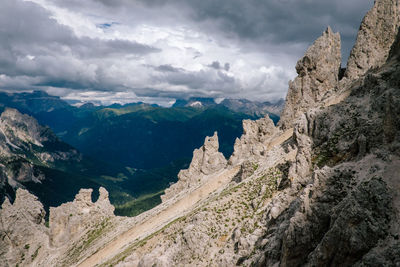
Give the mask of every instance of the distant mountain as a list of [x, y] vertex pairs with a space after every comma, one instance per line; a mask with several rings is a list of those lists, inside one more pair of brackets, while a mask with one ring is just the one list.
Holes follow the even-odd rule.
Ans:
[[[7, 196], [12, 197], [15, 189], [19, 187], [27, 187], [40, 196], [45, 196], [46, 200], [42, 199], [47, 204], [52, 204], [61, 201], [65, 201], [68, 196], [68, 189], [74, 188], [77, 190], [82, 186], [98, 187], [98, 184], [87, 177], [80, 175], [69, 176], [65, 171], [69, 165], [74, 165], [78, 166], [83, 159], [82, 155], [74, 148], [61, 141], [54, 135], [50, 129], [39, 125], [35, 119], [27, 115], [24, 115], [14, 109], [6, 109], [0, 117], [0, 200]], [[70, 192], [70, 196], [73, 197], [74, 192]], [[51, 199], [51, 196], [55, 201], [45, 201]], [[40, 183], [40, 188], [34, 185]]]
[[[107, 162], [98, 161], [84, 156], [78, 150], [63, 142], [47, 127], [42, 126], [32, 117], [21, 113], [15, 109], [7, 108], [0, 116], [0, 203], [6, 196], [13, 200], [16, 188], [25, 188], [37, 195], [47, 209], [50, 206], [57, 206], [66, 201], [71, 201], [80, 188], [92, 188], [96, 189], [102, 186], [106, 187], [110, 193], [110, 198], [116, 207], [116, 214], [127, 215], [119, 207], [130, 201], [129, 211], [134, 214], [145, 210], [161, 202], [152, 196], [149, 198], [143, 197], [138, 202], [135, 198], [149, 193], [160, 192], [171, 182], [171, 169], [163, 170], [142, 171], [124, 167]], [[159, 194], [154, 195], [159, 198]]]
[[262, 102], [252, 101], [245, 99], [225, 99], [221, 102], [218, 105], [213, 98], [208, 98], [194, 97], [196, 98], [182, 99], [177, 99], [172, 107], [187, 107], [200, 108], [221, 107], [225, 107], [232, 111], [241, 113], [259, 118], [268, 115], [276, 124], [279, 120], [279, 117], [284, 107], [285, 100], [281, 99], [274, 103], [270, 102]]
[[217, 104], [213, 98], [212, 98], [193, 97], [186, 100], [184, 99], [177, 99], [175, 103], [174, 103], [172, 107], [191, 107], [204, 108], [216, 106]]
[[117, 109], [106, 108], [99, 110], [92, 114], [90, 119], [80, 121], [63, 136], [64, 140], [76, 147], [86, 154], [101, 160], [117, 162], [139, 169], [148, 169], [162, 167], [173, 163], [177, 160], [184, 160], [188, 163], [194, 148], [201, 146], [204, 137], [218, 131], [221, 142], [221, 150], [228, 158], [233, 151], [232, 146], [235, 140], [242, 132], [242, 120], [255, 117], [232, 111], [224, 107], [218, 106], [206, 109], [202, 109], [187, 107], [163, 108], [141, 104]]
[[224, 106], [233, 111], [255, 116], [262, 117], [269, 115], [275, 122], [279, 120], [279, 116], [282, 111], [284, 107], [285, 102], [282, 98], [278, 101], [273, 103], [269, 102], [259, 102], [251, 101], [244, 99], [225, 99], [219, 104]]
[[42, 91], [34, 91], [31, 93], [21, 93], [15, 94], [0, 92], [0, 109], [3, 109], [7, 107], [16, 108], [21, 111], [27, 113], [31, 113], [50, 112], [57, 109], [61, 109], [68, 108], [70, 105], [56, 96], [52, 96]]
[[[53, 139], [60, 143], [64, 141], [84, 154], [83, 160], [77, 164], [80, 168], [72, 168], [68, 160], [59, 162], [56, 166], [48, 166], [42, 162], [39, 166], [45, 167], [47, 172], [57, 172], [57, 177], [63, 177], [60, 181], [73, 177], [80, 180], [76, 184], [85, 182], [87, 184], [69, 188], [68, 197], [74, 195], [78, 187], [96, 187], [103, 185], [110, 193], [110, 200], [116, 207], [116, 213], [125, 215], [128, 210], [130, 215], [145, 210], [161, 202], [159, 197], [170, 182], [175, 182], [179, 170], [187, 167], [192, 156], [192, 151], [203, 144], [205, 136], [210, 136], [217, 130], [220, 141], [220, 151], [228, 158], [232, 153], [235, 139], [242, 134], [242, 119], [256, 119], [268, 113], [276, 124], [279, 117], [265, 111], [265, 105], [243, 100], [225, 100], [220, 105], [210, 98], [196, 98], [178, 101], [171, 109], [139, 102], [122, 105], [98, 106], [91, 104], [72, 106], [58, 97], [51, 96], [43, 92], [28, 93], [16, 94], [0, 93], [0, 110], [6, 107], [13, 107], [36, 118], [41, 125], [48, 125], [56, 134]], [[55, 191], [51, 194], [45, 191], [37, 194], [42, 198], [48, 198], [44, 203], [51, 203], [65, 197], [61, 192], [58, 198]], [[42, 183], [30, 183], [30, 187], [39, 192], [42, 186], [50, 181], [45, 179]], [[61, 184], [62, 182], [48, 185], [48, 190]], [[127, 201], [131, 202], [129, 206], [124, 205]], [[47, 146], [41, 149], [47, 150]]]

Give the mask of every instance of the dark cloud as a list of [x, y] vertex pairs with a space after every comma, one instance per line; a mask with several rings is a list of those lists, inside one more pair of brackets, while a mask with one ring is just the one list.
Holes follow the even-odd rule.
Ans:
[[[3, 90], [14, 86], [8, 82], [14, 81], [23, 89], [46, 86], [76, 89], [88, 88], [95, 89], [102, 89], [111, 83], [102, 79], [101, 65], [97, 64], [96, 60], [105, 60], [109, 57], [133, 55], [140, 56], [161, 51], [162, 50], [132, 41], [122, 40], [107, 40], [85, 37], [77, 37], [69, 27], [59, 24], [47, 10], [34, 3], [17, 0], [2, 0], [0, 11], [0, 73], [3, 77]], [[17, 82], [18, 78], [25, 81], [31, 80], [31, 84]], [[9, 78], [5, 80], [4, 75]]]
[[[374, 0], [317, 0], [271, 0], [267, 1], [257, 0], [201, 0], [140, 0], [135, 2], [137, 6], [139, 2], [153, 9], [169, 6], [187, 12], [181, 16], [190, 22], [194, 21], [196, 25], [204, 31], [217, 35], [223, 35], [228, 38], [237, 39], [241, 42], [249, 42], [259, 49], [265, 49], [265, 43], [275, 44], [284, 49], [286, 44], [297, 43], [303, 43], [308, 44], [315, 40], [327, 26], [331, 26], [334, 31], [339, 31], [342, 37], [343, 55], [346, 59], [354, 42], [358, 27], [364, 15], [373, 5]], [[126, 6], [130, 1], [118, 0], [113, 2], [115, 6]], [[106, 0], [94, 0], [104, 2]]]
[[167, 68], [167, 71], [165, 71], [160, 75], [154, 75], [152, 79], [161, 83], [167, 83], [173, 85], [184, 86], [194, 90], [211, 91], [217, 91], [223, 94], [226, 90], [237, 86], [235, 84], [235, 79], [222, 72], [218, 70], [211, 70], [189, 71], [182, 69], [174, 68], [170, 66], [162, 66], [162, 70]]
[[224, 65], [224, 69], [227, 71], [231, 70], [230, 69], [230, 63], [225, 63]]
[[161, 65], [156, 67], [152, 67], [156, 70], [162, 72], [173, 72], [178, 73], [176, 72], [181, 72], [184, 70], [180, 68], [176, 68], [169, 64], [164, 64], [166, 65]]
[[[357, 30], [363, 15], [373, 5], [373, 0], [245, 0], [54, 0], [42, 1], [69, 13], [80, 15], [92, 23], [88, 29], [102, 33], [119, 33], [105, 37], [94, 34], [77, 34], [76, 30], [57, 20], [53, 12], [33, 2], [18, 0], [1, 0], [0, 9], [0, 89], [29, 89], [54, 88], [58, 90], [91, 91], [129, 91], [141, 97], [181, 97], [197, 96], [262, 98], [266, 100], [283, 97], [297, 60], [328, 25], [341, 33], [343, 58], [346, 59], [355, 39]], [[144, 25], [144, 30], [136, 35], [124, 36], [123, 28], [137, 29]], [[214, 45], [216, 49], [207, 48]]]
[[219, 61], [216, 61], [212, 62], [209, 66], [209, 67], [219, 70], [221, 67]]
[[221, 70], [224, 69], [225, 71], [229, 71], [230, 69], [230, 63], [225, 63], [222, 67], [222, 64], [218, 61], [214, 61], [209, 65], [208, 66], [210, 67], [217, 70]]
[[101, 23], [96, 25], [97, 27], [103, 29], [107, 29], [113, 26], [114, 25], [118, 25], [121, 23], [115, 22], [110, 22], [108, 23]]

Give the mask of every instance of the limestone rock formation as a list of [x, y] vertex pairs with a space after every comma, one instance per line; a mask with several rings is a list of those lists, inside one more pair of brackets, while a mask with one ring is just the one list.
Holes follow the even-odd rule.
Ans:
[[240, 139], [237, 138], [234, 145], [234, 152], [229, 160], [229, 164], [234, 165], [239, 163], [250, 158], [265, 156], [265, 152], [267, 151], [269, 143], [271, 139], [278, 131], [273, 122], [268, 116], [255, 121], [249, 120], [243, 120], [243, 133]]
[[367, 13], [362, 22], [359, 30], [356, 42], [349, 57], [345, 76], [350, 79], [355, 79], [366, 73], [369, 69], [382, 66], [388, 58], [390, 49], [397, 35], [400, 24], [400, 0], [377, 0], [371, 10]]
[[82, 156], [78, 151], [60, 141], [52, 131], [47, 127], [41, 126], [33, 117], [21, 113], [15, 109], [6, 108], [0, 117], [0, 202], [6, 196], [10, 197], [9, 192], [15, 190], [20, 187], [24, 188], [24, 183], [32, 182], [39, 183], [46, 178], [36, 165], [52, 166], [51, 165], [61, 161], [66, 161], [77, 162], [81, 160]]
[[45, 127], [40, 126], [35, 119], [28, 115], [22, 114], [15, 109], [8, 108], [0, 115], [0, 131], [5, 139], [8, 141], [7, 144], [17, 149], [18, 144], [25, 143], [30, 143], [34, 144], [38, 146], [43, 146], [42, 142], [46, 141], [56, 136], [45, 135], [43, 134], [46, 130]]
[[[317, 97], [310, 103], [288, 102], [288, 107], [298, 112], [289, 114], [293, 121], [282, 126], [294, 129], [283, 134], [266, 118], [255, 122], [244, 121], [244, 135], [235, 143], [235, 152], [228, 165], [218, 150], [218, 136], [207, 137], [203, 146], [194, 152], [193, 160], [188, 170], [181, 171], [178, 182], [166, 191], [165, 200], [160, 206], [131, 220], [129, 227], [114, 228], [117, 234], [106, 236], [94, 246], [89, 235], [78, 235], [74, 231], [104, 233], [89, 221], [112, 215], [98, 207], [110, 207], [104, 190], [96, 203], [92, 203], [90, 190], [82, 190], [73, 202], [50, 211], [50, 241], [57, 246], [47, 251], [47, 255], [64, 247], [79, 247], [54, 256], [52, 262], [43, 256], [39, 265], [45, 266], [82, 264], [82, 266], [168, 266], [399, 266], [400, 262], [400, 122], [400, 33], [385, 63], [361, 76], [356, 83], [348, 83], [349, 94], [340, 102], [327, 105], [315, 102], [324, 99], [325, 95], [335, 91], [338, 83], [331, 60], [326, 63], [335, 74], [326, 72], [326, 83], [332, 82], [333, 87], [313, 87], [316, 91], [308, 90], [307, 96]], [[233, 169], [234, 183], [231, 178], [217, 180], [219, 188], [204, 194], [209, 183], [201, 183]], [[300, 63], [299, 74], [305, 73], [309, 82], [319, 75], [305, 66], [317, 61], [305, 60]], [[7, 244], [0, 247], [0, 253], [14, 249]], [[115, 217], [114, 224], [123, 225], [128, 221]], [[329, 29], [323, 39], [336, 39]], [[5, 202], [3, 210], [10, 212], [11, 203]], [[187, 198], [173, 199], [176, 194], [185, 194]], [[42, 221], [41, 215], [29, 217]], [[84, 219], [80, 222], [75, 221], [75, 216]], [[34, 214], [41, 214], [39, 205]], [[2, 224], [4, 216], [1, 210], [0, 217]], [[377, 0], [378, 6], [386, 0]], [[199, 191], [190, 191], [196, 186]], [[4, 235], [3, 240], [12, 240]], [[84, 241], [76, 243], [71, 239]], [[391, 4], [397, 7], [397, 1]]]
[[398, 174], [400, 170], [400, 124], [394, 118], [400, 118], [400, 61], [394, 54], [387, 64], [364, 78], [362, 83], [352, 88], [351, 95], [342, 102], [328, 107], [311, 109], [299, 117], [294, 124], [293, 141], [297, 147], [296, 157], [282, 165], [269, 166], [271, 159], [268, 155], [261, 161], [256, 161], [259, 166], [237, 185], [232, 184], [219, 194], [179, 221], [169, 226], [123, 260], [118, 266], [186, 265], [195, 266], [242, 266], [397, 266], [400, 262], [400, 227], [398, 223], [400, 216], [400, 182]]
[[114, 208], [110, 203], [108, 197], [108, 192], [103, 188], [98, 189], [100, 196], [94, 204], [91, 199], [92, 189], [82, 189], [76, 196], [73, 202], [66, 203], [56, 208], [50, 208], [50, 215], [49, 228], [45, 226], [45, 211], [38, 198], [24, 189], [19, 188], [16, 192], [16, 198], [12, 205], [7, 197], [0, 208], [0, 266], [51, 266], [60, 265], [61, 261], [67, 262], [73, 256], [68, 252], [78, 248], [75, 244], [81, 244], [83, 242], [93, 242], [94, 237], [92, 233], [100, 233], [99, 227], [105, 228], [106, 221], [115, 217], [113, 214]]
[[295, 80], [289, 82], [289, 88], [284, 109], [281, 115], [280, 121], [278, 125], [285, 129], [291, 128], [295, 118], [312, 107], [316, 106], [325, 97], [330, 93], [334, 92], [338, 89], [339, 75], [339, 71], [341, 64], [341, 43], [339, 33], [335, 33], [328, 27], [324, 33], [308, 49], [305, 55], [297, 62], [296, 69], [298, 75]]
[[72, 202], [65, 203], [58, 207], [54, 208], [50, 208], [50, 216], [49, 220], [50, 224], [50, 240], [52, 246], [59, 247], [67, 243], [71, 240], [73, 240], [94, 225], [108, 217], [113, 217], [114, 208], [110, 203], [108, 197], [108, 192], [101, 186], [99, 190], [100, 195], [97, 201], [93, 203], [92, 200], [92, 189], [81, 189]]
[[0, 266], [13, 266], [18, 265], [29, 266], [35, 259], [38, 253], [41, 249], [43, 250], [46, 243], [48, 241], [47, 230], [44, 223], [45, 212], [43, 206], [38, 200], [37, 198], [24, 189], [17, 189], [16, 196], [14, 203], [12, 205], [7, 197], [0, 208]]
[[193, 188], [200, 183], [203, 178], [225, 168], [227, 161], [222, 153], [218, 151], [219, 149], [219, 145], [217, 132], [216, 131], [212, 137], [206, 137], [203, 146], [198, 149], [194, 149], [192, 160], [188, 169], [180, 171], [178, 175], [178, 182], [169, 188], [165, 190], [165, 195], [161, 196], [162, 200], [165, 201], [171, 197], [184, 190], [189, 188]]
[[[312, 105], [306, 106], [294, 117], [289, 127], [294, 127], [292, 141], [296, 147], [297, 155], [283, 164], [276, 164], [269, 168], [272, 159], [267, 151], [263, 161], [254, 161], [245, 153], [250, 161], [232, 161], [245, 167], [238, 180], [238, 185], [229, 185], [216, 197], [204, 202], [202, 206], [153, 237], [155, 242], [151, 239], [147, 240], [147, 244], [122, 260], [119, 266], [183, 265], [198, 266], [330, 266], [398, 266], [400, 262], [400, 227], [398, 223], [400, 216], [400, 182], [398, 174], [400, 170], [400, 125], [397, 118], [400, 118], [400, 62], [399, 35], [392, 47], [389, 58], [377, 68], [360, 78], [360, 82], [349, 85], [350, 94], [342, 102], [327, 106], [321, 104], [324, 95]], [[339, 83], [332, 75], [335, 81], [326, 92], [335, 92]], [[257, 130], [245, 138], [253, 137], [257, 144]], [[382, 13], [375, 19], [379, 22], [386, 13]], [[391, 8], [398, 7], [397, 2], [391, 1]], [[388, 2], [377, 0], [376, 6]], [[252, 171], [252, 162], [257, 164]], [[258, 124], [252, 124], [256, 130]]]

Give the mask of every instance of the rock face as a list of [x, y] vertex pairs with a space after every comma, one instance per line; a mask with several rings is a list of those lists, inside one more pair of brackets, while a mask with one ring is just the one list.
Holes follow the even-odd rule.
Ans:
[[318, 104], [328, 94], [334, 92], [338, 89], [339, 71], [341, 64], [341, 43], [339, 33], [335, 33], [328, 27], [326, 31], [321, 35], [307, 51], [303, 58], [298, 61], [296, 66], [296, 70], [298, 74], [294, 81], [289, 81], [289, 88], [284, 109], [281, 115], [281, 119], [278, 125], [285, 129], [291, 128], [293, 123], [294, 119], [304, 112]]
[[265, 156], [265, 152], [267, 151], [269, 142], [271, 139], [278, 131], [273, 122], [269, 117], [265, 117], [256, 121], [248, 120], [243, 120], [243, 134], [240, 139], [236, 139], [234, 146], [234, 151], [229, 161], [230, 165], [234, 165], [251, 158], [260, 157]]
[[80, 161], [82, 156], [73, 148], [61, 142], [49, 128], [41, 126], [33, 117], [22, 114], [15, 109], [6, 108], [0, 117], [0, 202], [6, 196], [11, 197], [11, 192], [20, 187], [24, 188], [24, 183], [32, 182], [39, 183], [46, 177], [42, 174], [37, 165], [51, 166], [61, 161], [69, 161], [76, 162]]
[[[235, 143], [235, 152], [228, 165], [218, 150], [218, 136], [207, 137], [203, 146], [194, 152], [193, 160], [188, 170], [181, 171], [178, 182], [166, 191], [165, 202], [151, 212], [143, 215], [128, 232], [124, 231], [117, 236], [107, 237], [111, 244], [98, 251], [106, 258], [96, 261], [100, 254], [95, 255], [86, 264], [93, 267], [96, 263], [121, 266], [399, 266], [400, 262], [400, 122], [400, 34], [391, 47], [387, 62], [348, 83], [349, 94], [339, 103], [324, 105], [316, 102], [309, 106], [302, 102], [300, 106], [306, 110], [300, 112], [294, 102], [289, 102], [288, 108], [295, 107], [299, 115], [289, 114], [295, 120], [282, 126], [294, 129], [283, 133], [266, 118], [255, 122], [244, 121], [244, 135]], [[90, 235], [83, 236], [74, 233], [98, 228], [90, 225], [92, 221], [112, 215], [96, 207], [109, 206], [105, 191], [96, 203], [91, 202], [91, 191], [82, 190], [73, 202], [52, 210], [50, 216], [50, 239], [54, 246], [75, 246], [73, 240], [84, 240], [78, 251], [95, 250], [103, 246], [92, 247]], [[171, 197], [181, 193], [190, 197], [191, 189], [227, 170], [233, 170], [241, 168], [234, 178], [235, 182], [227, 183], [190, 206]], [[40, 228], [42, 218], [40, 205], [35, 204], [33, 215], [18, 216], [33, 229]], [[72, 260], [62, 262], [58, 257], [50, 263], [44, 256], [41, 265], [52, 266], [61, 262], [65, 265], [76, 265], [81, 259], [69, 250], [62, 255]], [[337, 79], [331, 89], [322, 87], [317, 95], [312, 89], [306, 94], [322, 101], [325, 94], [337, 90]], [[4, 218], [15, 218], [7, 213], [15, 212], [7, 201], [0, 214], [3, 230]], [[163, 209], [167, 213], [175, 210], [175, 203], [185, 206], [181, 214], [173, 214], [172, 220], [166, 220], [167, 215], [158, 212]], [[299, 75], [305, 72], [309, 80], [318, 74], [307, 68], [299, 67]], [[7, 237], [13, 230], [4, 231], [2, 242], [14, 239]], [[5, 253], [11, 249], [9, 244], [0, 247], [0, 253]], [[140, 230], [140, 238], [134, 239], [132, 233]], [[146, 223], [152, 227], [156, 226], [153, 232], [145, 227]], [[22, 206], [26, 210], [24, 204], [15, 204], [15, 208]], [[115, 252], [116, 243], [122, 246]], [[331, 34], [328, 28], [324, 38]], [[75, 222], [75, 216], [84, 220]], [[377, 1], [377, 6], [385, 1]], [[163, 221], [157, 225], [156, 219]]]
[[49, 220], [50, 224], [50, 240], [52, 246], [59, 247], [75, 239], [87, 229], [108, 217], [113, 217], [114, 208], [110, 203], [108, 197], [108, 193], [102, 186], [99, 190], [100, 195], [98, 200], [94, 204], [92, 201], [92, 189], [81, 189], [75, 198], [73, 202], [69, 202], [55, 208], [50, 208], [50, 216]]
[[43, 248], [47, 241], [48, 241], [47, 230], [44, 223], [45, 212], [43, 206], [38, 200], [37, 198], [24, 189], [18, 189], [16, 193], [16, 197], [13, 204], [6, 198], [0, 209], [0, 266], [14, 266], [18, 264], [25, 266], [29, 266], [35, 259], [40, 249]]
[[362, 83], [351, 88], [351, 94], [344, 101], [328, 107], [310, 109], [295, 120], [292, 140], [297, 148], [295, 159], [270, 167], [271, 159], [267, 153], [263, 161], [257, 161], [257, 169], [250, 165], [239, 185], [230, 185], [216, 197], [206, 202], [194, 212], [168, 227], [147, 241], [148, 244], [136, 250], [122, 261], [119, 266], [166, 266], [170, 265], [205, 266], [394, 266], [400, 265], [400, 227], [398, 223], [400, 216], [400, 181], [398, 173], [400, 169], [400, 125], [395, 118], [400, 118], [400, 70], [399, 49], [395, 49], [389, 62], [363, 78]]
[[358, 33], [357, 40], [352, 50], [349, 58], [345, 75], [348, 78], [355, 79], [363, 75], [370, 69], [382, 66], [386, 61], [388, 57], [390, 49], [397, 35], [400, 22], [400, 0], [377, 0], [371, 10], [367, 13], [362, 22]]
[[[121, 262], [119, 266], [160, 266], [177, 265], [200, 266], [388, 266], [398, 266], [400, 262], [400, 227], [398, 223], [400, 216], [400, 151], [400, 34], [385, 48], [364, 43], [371, 56], [386, 53], [385, 58], [368, 73], [360, 72], [360, 77], [349, 76], [346, 88], [350, 93], [343, 101], [329, 106], [322, 104], [326, 94], [335, 93], [339, 86], [337, 74], [340, 63], [340, 45], [334, 45], [335, 49], [318, 49], [320, 56], [311, 61], [308, 56], [299, 61], [297, 68], [299, 77], [291, 84], [281, 126], [285, 129], [294, 127], [291, 140], [296, 148], [296, 155], [282, 164], [270, 165], [273, 160], [268, 152], [260, 144], [274, 136], [273, 128], [265, 127], [261, 121], [244, 123], [244, 135], [235, 143], [235, 152], [230, 161], [232, 165], [242, 164], [243, 170], [238, 177], [238, 185], [231, 185], [181, 220], [167, 227], [150, 239], [146, 240], [148, 244], [136, 250]], [[370, 20], [366, 29], [365, 19], [361, 30], [369, 31], [388, 19], [395, 23], [399, 18], [399, 13], [391, 18], [392, 10], [398, 9], [398, 1], [378, 1], [367, 16]], [[335, 40], [329, 28], [322, 39]], [[326, 72], [312, 67], [318, 61], [317, 67], [326, 64]], [[385, 33], [378, 31], [377, 40], [385, 40]], [[324, 73], [325, 80], [315, 78]], [[269, 129], [263, 135], [261, 129]], [[364, 49], [359, 43], [360, 52]], [[357, 83], [350, 79], [359, 79]]]
[[217, 132], [216, 131], [212, 137], [206, 137], [203, 146], [198, 149], [194, 149], [192, 160], [188, 169], [180, 171], [178, 175], [178, 182], [169, 188], [165, 190], [165, 195], [161, 196], [162, 200], [165, 201], [180, 192], [186, 189], [196, 187], [194, 186], [198, 185], [205, 176], [210, 175], [225, 168], [227, 161], [222, 153], [218, 151], [219, 149], [219, 145]]
[[45, 136], [46, 128], [39, 125], [35, 119], [28, 115], [21, 114], [20, 112], [15, 109], [8, 108], [0, 115], [0, 131], [3, 135], [8, 140], [7, 144], [16, 148], [19, 146], [15, 145], [13, 146], [14, 142], [19, 144], [24, 143], [31, 143], [38, 146], [43, 146], [41, 142], [48, 141], [56, 136], [46, 135]]
[[[94, 204], [91, 199], [92, 189], [82, 189], [76, 196], [73, 202], [65, 203], [59, 207], [50, 209], [50, 214], [49, 229], [45, 225], [45, 211], [38, 198], [24, 189], [19, 188], [16, 192], [16, 198], [12, 205], [7, 197], [0, 208], [0, 266], [54, 266], [53, 259], [59, 265], [61, 259], [66, 251], [72, 251], [76, 242], [87, 241], [87, 233], [95, 231], [99, 231], [99, 224], [104, 228], [106, 220], [114, 217], [113, 213], [114, 208], [110, 203], [108, 197], [108, 192], [103, 188], [99, 189], [100, 196]], [[73, 255], [66, 255], [67, 259]], [[89, 238], [94, 238], [92, 233]]]

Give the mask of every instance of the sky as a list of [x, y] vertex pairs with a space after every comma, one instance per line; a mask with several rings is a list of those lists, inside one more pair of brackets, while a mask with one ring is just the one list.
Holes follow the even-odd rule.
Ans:
[[0, 90], [11, 92], [42, 90], [65, 99], [106, 104], [135, 102], [140, 101], [168, 106], [178, 98], [200, 97], [225, 98], [244, 98], [255, 101], [274, 101], [286, 96], [289, 81], [296, 76], [295, 65], [315, 39], [319, 37], [328, 25], [341, 34], [342, 44], [342, 61], [344, 66], [354, 43], [359, 25], [364, 15], [374, 5], [372, 0], [129, 0], [0, 0]]

